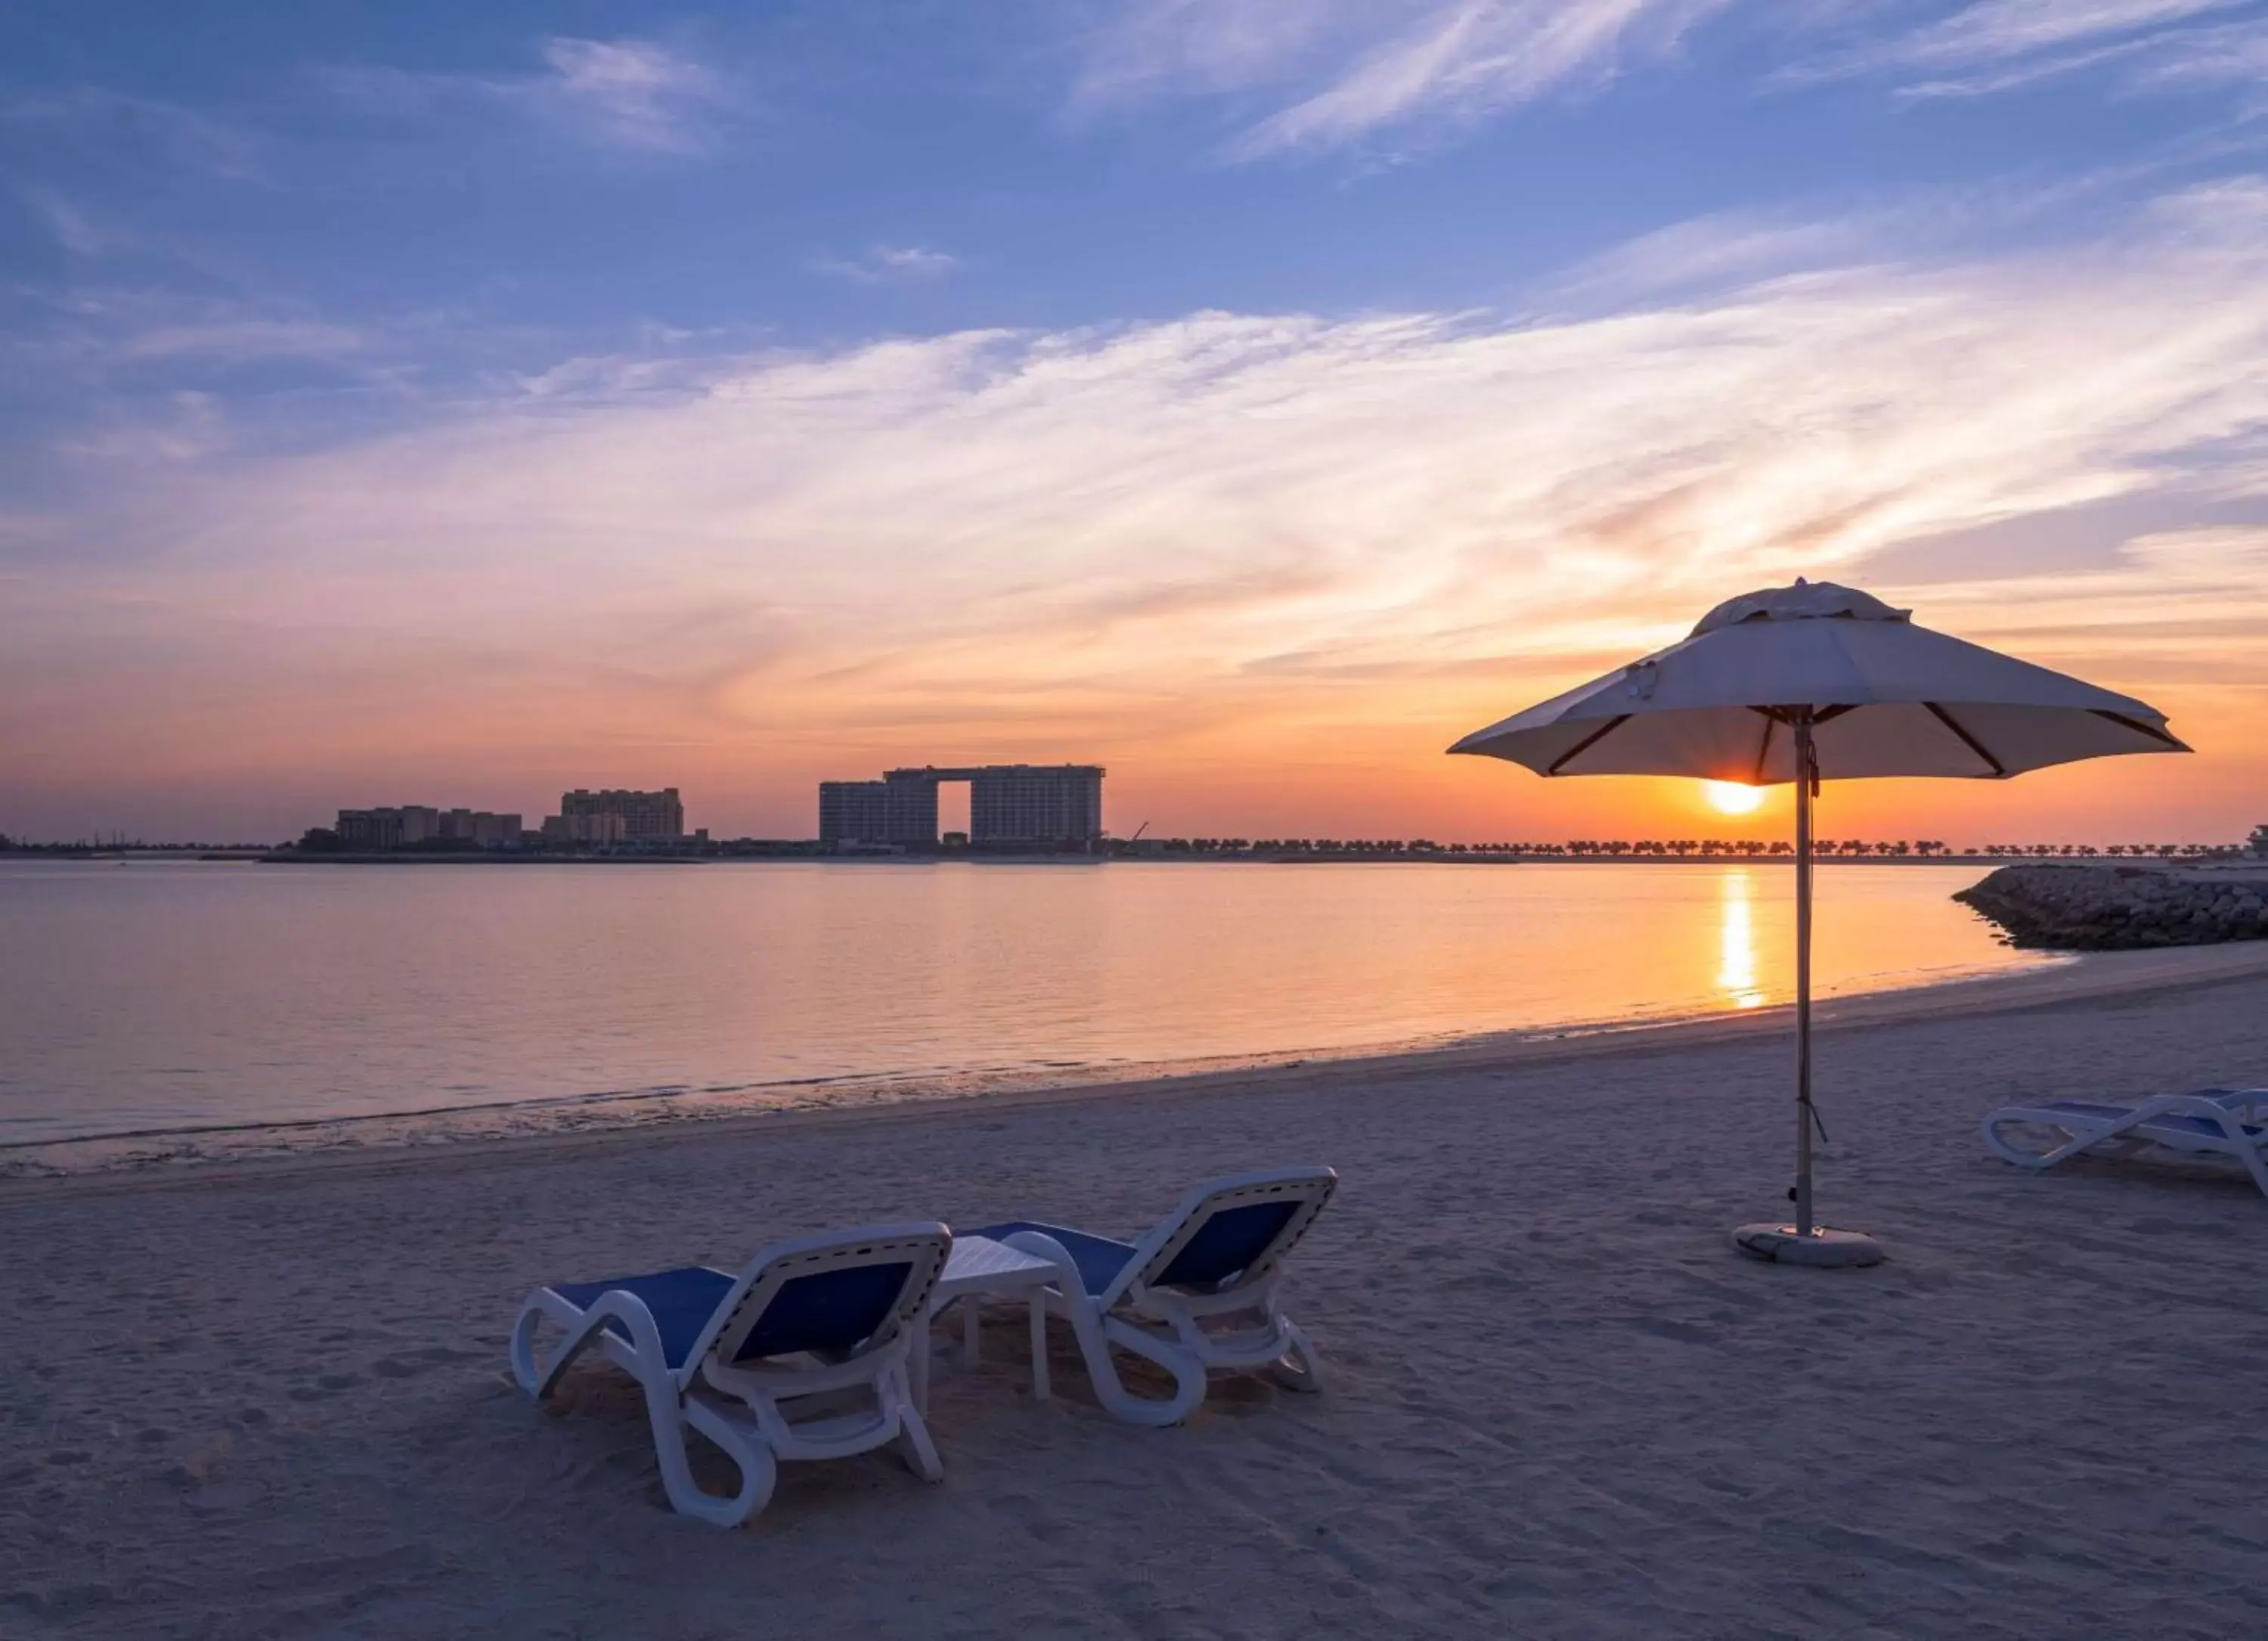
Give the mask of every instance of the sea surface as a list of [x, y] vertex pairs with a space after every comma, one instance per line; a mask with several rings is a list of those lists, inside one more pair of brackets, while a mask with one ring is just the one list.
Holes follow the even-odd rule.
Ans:
[[[0, 861], [0, 1146], [100, 1136], [448, 1113], [813, 1104], [878, 1089], [932, 1092], [1122, 1075], [1132, 1068], [1432, 1046], [1497, 1033], [1550, 1033], [1759, 1008], [1792, 995], [1792, 873], [1786, 866], [848, 862], [362, 867], [140, 861]], [[1945, 982], [2052, 961], [2009, 950], [1949, 895], [1981, 875], [1973, 868], [1834, 866], [1821, 869], [1815, 975], [1822, 995]]]

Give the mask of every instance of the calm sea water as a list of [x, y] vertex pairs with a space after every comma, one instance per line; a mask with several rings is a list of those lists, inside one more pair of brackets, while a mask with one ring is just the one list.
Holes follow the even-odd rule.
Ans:
[[[1788, 998], [1791, 985], [1792, 874], [1769, 866], [1012, 865], [782, 862], [602, 867], [267, 867], [241, 863], [0, 862], [0, 1142], [385, 1114], [655, 1090], [742, 1090], [759, 1101], [845, 1080], [934, 1076], [951, 1083], [1217, 1057], [1279, 1056], [1754, 1008]], [[2028, 965], [1948, 896], [1979, 875], [1969, 869], [1836, 867], [1821, 871], [1817, 973], [1825, 994], [1929, 983]]]

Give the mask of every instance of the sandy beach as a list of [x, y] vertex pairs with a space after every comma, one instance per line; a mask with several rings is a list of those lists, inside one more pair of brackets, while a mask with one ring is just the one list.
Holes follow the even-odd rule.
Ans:
[[[1820, 1037], [1825, 1214], [1881, 1236], [1892, 1261], [1871, 1272], [1816, 1273], [1746, 1264], [1727, 1245], [1732, 1224], [1771, 1212], [1786, 1178], [1789, 1053], [1775, 1018], [1569, 1043], [1220, 1075], [1078, 1095], [1012, 1098], [19, 1184], [0, 1190], [10, 1441], [0, 1462], [0, 1635], [34, 1637], [1199, 1636], [2234, 1636], [2268, 1623], [2268, 1530], [2258, 1524], [2257, 1367], [2268, 1339], [2242, 1254], [2268, 1226], [2268, 1205], [2239, 1175], [2085, 1166], [2031, 1179], [1985, 1156], [1976, 1120], [2009, 1098], [2268, 1081], [2268, 954], [2252, 950], [2099, 959], [2072, 971], [1848, 1005]], [[1059, 1334], [1053, 1402], [1035, 1402], [1005, 1312], [976, 1372], [940, 1358], [932, 1414], [947, 1479], [925, 1487], [886, 1454], [791, 1468], [749, 1529], [722, 1533], [666, 1512], [636, 1392], [603, 1366], [579, 1369], [549, 1409], [512, 1386], [504, 1343], [519, 1298], [535, 1283], [698, 1260], [733, 1267], [771, 1238], [845, 1223], [932, 1216], [969, 1226], [1012, 1213], [1133, 1232], [1202, 1175], [1307, 1160], [1340, 1169], [1341, 1196], [1299, 1253], [1286, 1297], [1336, 1377], [1319, 1399], [1226, 1379], [1185, 1427], [1140, 1430], [1103, 1418]]]

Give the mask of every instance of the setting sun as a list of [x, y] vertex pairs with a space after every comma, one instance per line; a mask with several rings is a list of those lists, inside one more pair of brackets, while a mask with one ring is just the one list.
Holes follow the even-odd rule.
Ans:
[[1735, 782], [1711, 780], [1704, 783], [1705, 797], [1712, 807], [1720, 813], [1730, 816], [1746, 815], [1755, 812], [1763, 803], [1767, 795], [1766, 787]]

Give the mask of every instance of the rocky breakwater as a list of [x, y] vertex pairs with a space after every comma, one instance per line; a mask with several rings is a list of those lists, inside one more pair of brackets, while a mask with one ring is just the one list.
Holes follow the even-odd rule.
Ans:
[[2012, 945], [2033, 949], [2100, 950], [2191, 945], [2268, 938], [2268, 869], [2228, 870], [2164, 869], [2110, 864], [2069, 865], [2041, 864], [2003, 867], [1955, 897], [2001, 928]]

